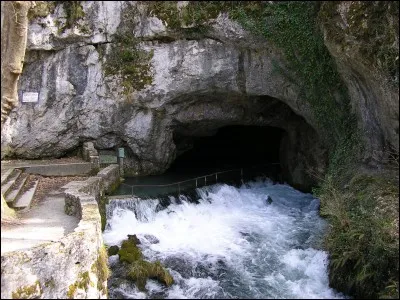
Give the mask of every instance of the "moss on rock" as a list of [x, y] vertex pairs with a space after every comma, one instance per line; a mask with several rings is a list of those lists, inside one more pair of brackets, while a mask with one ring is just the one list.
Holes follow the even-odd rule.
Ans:
[[121, 84], [124, 89], [124, 94], [128, 95], [134, 91], [140, 90], [151, 84], [153, 79], [151, 71], [151, 60], [153, 56], [153, 51], [148, 52], [140, 49], [139, 42], [137, 39], [130, 34], [126, 33], [127, 34], [118, 34], [114, 35], [114, 43], [111, 47], [111, 50], [104, 65], [105, 75], [108, 76], [118, 76], [121, 80]]
[[[363, 62], [364, 65], [372, 67], [382, 73], [393, 82], [398, 83], [398, 71], [399, 67], [398, 60], [398, 38], [399, 26], [398, 22], [399, 14], [399, 3], [390, 1], [354, 1], [350, 2], [334, 1], [324, 1], [319, 12], [319, 19], [326, 29], [327, 39], [340, 46], [340, 50], [346, 52], [350, 52]], [[339, 11], [344, 11], [339, 7], [345, 5], [349, 7], [343, 14], [347, 24], [348, 25], [343, 27], [343, 21]]]
[[167, 286], [171, 286], [174, 282], [173, 278], [167, 270], [163, 267], [159, 261], [153, 263], [146, 261], [142, 260], [138, 260], [131, 264], [129, 272], [128, 277], [134, 280], [139, 290], [145, 291], [145, 286], [148, 278], [156, 279]]
[[72, 284], [69, 287], [67, 294], [66, 294], [69, 299], [73, 299], [75, 295], [77, 289], [82, 289], [86, 291], [87, 291], [88, 287], [90, 283], [90, 279], [89, 272], [87, 271], [78, 275], [78, 280], [76, 281]]
[[98, 275], [97, 276], [97, 289], [103, 293], [103, 294], [108, 295], [108, 292], [107, 285], [103, 283], [105, 283], [110, 275], [110, 271], [108, 263], [108, 256], [107, 251], [104, 245], [103, 244], [99, 250], [99, 254], [98, 257], [96, 261], [92, 266], [92, 272], [93, 272]]
[[119, 251], [119, 247], [116, 245], [114, 245], [108, 248], [108, 254], [109, 256], [116, 255], [117, 255]]
[[106, 210], [106, 206], [109, 202], [109, 198], [107, 196], [103, 195], [102, 197], [101, 195], [98, 205], [98, 209], [100, 214], [101, 220], [101, 230], [104, 232], [107, 221]]
[[33, 19], [40, 17], [45, 17], [50, 14], [53, 13], [56, 6], [56, 1], [36, 1], [35, 3], [36, 5], [28, 11], [28, 17], [30, 20]]
[[37, 280], [33, 285], [20, 287], [16, 291], [12, 292], [12, 299], [32, 299], [39, 298], [42, 292], [41, 289], [40, 282]]
[[129, 264], [129, 269], [128, 278], [134, 281], [140, 291], [146, 291], [145, 287], [146, 283], [149, 278], [158, 280], [159, 282], [164, 284], [168, 286], [172, 285], [174, 282], [173, 278], [169, 272], [163, 267], [159, 261], [153, 262], [149, 262], [144, 260], [142, 254], [140, 250], [136, 245], [134, 241], [130, 240], [124, 240], [118, 253], [121, 262], [125, 262]]
[[121, 245], [121, 247], [119, 251], [118, 250], [119, 260], [122, 262], [132, 263], [138, 260], [142, 260], [143, 256], [140, 250], [133, 241], [129, 240], [124, 240]]

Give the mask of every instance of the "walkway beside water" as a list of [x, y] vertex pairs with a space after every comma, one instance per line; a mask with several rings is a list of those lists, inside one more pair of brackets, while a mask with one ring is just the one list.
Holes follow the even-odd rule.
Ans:
[[[12, 251], [19, 250], [25, 250], [43, 243], [57, 241], [66, 235], [74, 231], [80, 221], [76, 217], [65, 214], [64, 209], [64, 193], [59, 184], [65, 185], [68, 182], [76, 179], [76, 177], [47, 177], [41, 179], [44, 180], [44, 189], [40, 192], [45, 194], [37, 195], [40, 191], [36, 191], [36, 199], [31, 208], [16, 212], [17, 217], [15, 221], [1, 223], [1, 254]], [[82, 161], [74, 157], [65, 159], [33, 160], [19, 160], [1, 161], [1, 172], [2, 174], [11, 168], [16, 168], [40, 165], [74, 164]], [[61, 182], [53, 182], [54, 178]]]
[[46, 242], [57, 241], [69, 233], [74, 231], [77, 226], [79, 221], [76, 217], [67, 215], [64, 212], [64, 195], [59, 193], [48, 196], [36, 206], [25, 212], [17, 212], [18, 220], [13, 224], [2, 224], [1, 229], [1, 254], [11, 251], [27, 249]]

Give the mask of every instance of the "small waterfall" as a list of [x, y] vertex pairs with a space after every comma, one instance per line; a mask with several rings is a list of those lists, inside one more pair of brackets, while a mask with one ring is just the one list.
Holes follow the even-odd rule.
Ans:
[[319, 200], [310, 195], [302, 193], [287, 185], [274, 184], [267, 180], [259, 180], [246, 183], [239, 187], [223, 184], [217, 184], [200, 188], [189, 196], [181, 195], [177, 197], [172, 196], [156, 199], [137, 199], [111, 200], [107, 208], [108, 225], [103, 235], [107, 245], [118, 245], [130, 234], [136, 234], [141, 241], [140, 246], [145, 257], [151, 261], [160, 260], [169, 270], [175, 281], [173, 286], [166, 288], [155, 281], [149, 280], [146, 286], [148, 293], [139, 292], [131, 282], [118, 279], [118, 256], [110, 257], [111, 266], [116, 270], [110, 281], [110, 297], [119, 298], [274, 298], [345, 298], [342, 294], [338, 293], [329, 287], [327, 269], [328, 260], [327, 253], [319, 249], [322, 235], [326, 227], [325, 221], [318, 216]]

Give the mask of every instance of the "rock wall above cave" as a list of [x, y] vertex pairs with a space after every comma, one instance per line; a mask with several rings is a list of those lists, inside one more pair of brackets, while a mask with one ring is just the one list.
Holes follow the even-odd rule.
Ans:
[[[282, 61], [280, 54], [264, 41], [254, 42], [255, 38], [222, 14], [212, 21], [208, 33], [194, 37], [189, 33], [179, 33], [169, 31], [160, 19], [141, 13], [143, 6], [129, 2], [88, 2], [82, 2], [83, 17], [79, 18], [72, 27], [66, 28], [67, 18], [65, 4], [56, 6], [49, 15], [32, 19], [29, 29], [27, 57], [19, 87], [20, 95], [25, 92], [39, 92], [39, 103], [22, 103], [12, 113], [5, 126], [2, 141], [2, 157], [14, 157], [35, 158], [50, 156], [60, 156], [80, 146], [84, 141], [92, 140], [99, 149], [124, 144], [132, 150], [132, 156], [149, 171], [165, 169], [174, 157], [171, 126], [175, 123], [210, 119], [220, 123], [237, 122], [243, 116], [250, 113], [244, 101], [249, 95], [267, 95], [280, 99], [309, 122], [313, 122], [312, 116], [298, 95], [297, 87], [272, 69], [274, 61]], [[151, 82], [138, 87], [135, 70], [113, 74], [109, 63], [117, 58], [131, 62], [129, 67], [136, 68], [135, 61], [131, 56], [152, 53], [148, 63], [151, 67]], [[131, 12], [136, 12], [136, 18], [131, 18]], [[127, 36], [127, 40], [121, 41], [121, 36]], [[128, 47], [129, 42], [138, 48]]]
[[[309, 126], [315, 137], [304, 139], [301, 152], [311, 148], [310, 141], [316, 142], [320, 149], [319, 136], [325, 136], [316, 120], [315, 111], [304, 98], [301, 79], [293, 75], [283, 52], [267, 39], [256, 36], [245, 30], [226, 13], [198, 10], [202, 20], [186, 21], [184, 11], [180, 8], [188, 5], [186, 1], [160, 3], [121, 1], [73, 1], [74, 5], [63, 2], [39, 2], [43, 11], [32, 13], [28, 37], [28, 46], [24, 71], [19, 84], [20, 100], [24, 92], [36, 92], [40, 95], [38, 103], [21, 103], [11, 114], [2, 131], [1, 157], [37, 158], [44, 157], [59, 157], [78, 148], [86, 141], [93, 141], [98, 149], [109, 149], [120, 146], [129, 148], [126, 167], [132, 170], [132, 174], [149, 174], [163, 172], [177, 156], [173, 136], [174, 130], [195, 135], [208, 134], [225, 125], [247, 125], [276, 126], [286, 130]], [[398, 134], [398, 119], [395, 100], [396, 93], [377, 84], [373, 76], [357, 75], [361, 70], [352, 67], [358, 60], [337, 54], [334, 41], [326, 37], [326, 43], [335, 58], [350, 90], [359, 123], [373, 151], [384, 145], [394, 145]], [[295, 149], [288, 155], [295, 170], [299, 151]], [[288, 144], [298, 148], [297, 137]], [[293, 115], [302, 117], [302, 126], [299, 122]], [[363, 55], [355, 52], [354, 56]]]
[[390, 1], [337, 1], [333, 2], [323, 2], [319, 15], [320, 22], [324, 32], [325, 44], [337, 63], [339, 71], [349, 90], [352, 106], [357, 115], [359, 126], [362, 130], [362, 137], [364, 138], [366, 147], [364, 155], [365, 162], [376, 163], [385, 159], [390, 152], [398, 153], [399, 149], [399, 25], [398, 21], [399, 15], [399, 3]]

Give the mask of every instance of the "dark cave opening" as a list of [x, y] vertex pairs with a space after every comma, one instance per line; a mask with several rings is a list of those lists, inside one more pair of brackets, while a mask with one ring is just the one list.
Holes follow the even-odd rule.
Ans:
[[[214, 136], [191, 137], [176, 135], [174, 137], [175, 144], [177, 145], [178, 155], [168, 171], [179, 173], [209, 173], [231, 169], [242, 168], [248, 169], [256, 167], [259, 168], [263, 166], [267, 168], [270, 164], [279, 163], [279, 153], [280, 145], [284, 130], [275, 127], [263, 126], [244, 126], [235, 125], [220, 128]], [[179, 155], [182, 147], [187, 147], [191, 145], [190, 149]]]
[[[138, 196], [151, 197], [175, 193], [178, 186], [162, 186], [140, 187], [135, 185], [166, 185], [186, 180], [190, 180], [180, 185], [181, 190], [192, 190], [197, 186], [203, 186], [208, 184], [221, 183], [239, 184], [243, 181], [247, 181], [263, 175], [274, 181], [280, 181], [281, 170], [279, 161], [280, 155], [280, 147], [285, 131], [279, 128], [266, 126], [245, 126], [234, 125], [219, 128], [214, 135], [206, 136], [186, 136], [178, 134], [174, 134], [174, 142], [177, 148], [177, 157], [167, 171], [162, 174], [139, 177], [127, 177], [122, 185], [113, 194], [129, 194], [133, 192]], [[208, 176], [205, 182], [203, 177], [196, 182], [189, 179], [228, 170], [235, 171], [218, 174], [218, 179], [214, 175]], [[135, 186], [132, 191], [131, 185]]]

